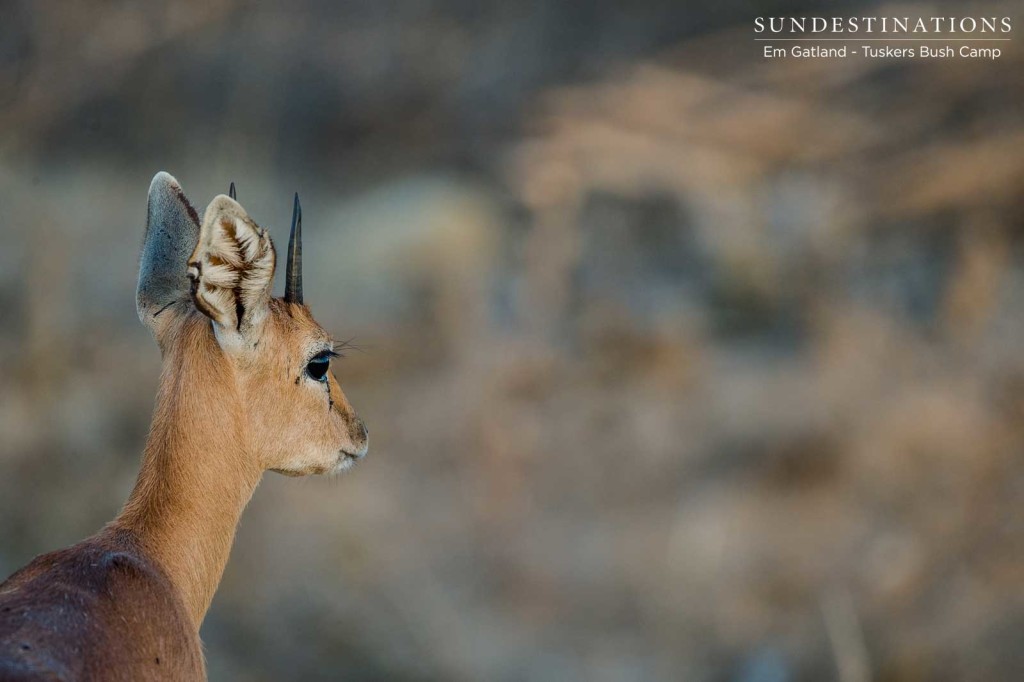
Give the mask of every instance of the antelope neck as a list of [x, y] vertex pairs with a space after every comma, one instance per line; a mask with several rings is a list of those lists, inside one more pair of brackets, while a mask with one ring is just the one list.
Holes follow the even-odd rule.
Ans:
[[226, 565], [240, 517], [263, 473], [245, 438], [243, 404], [233, 378], [234, 369], [222, 354], [204, 317], [191, 316], [167, 346], [154, 415], [137, 482], [125, 506], [110, 526], [132, 530], [150, 556], [161, 565], [179, 591], [197, 628], [207, 612]]

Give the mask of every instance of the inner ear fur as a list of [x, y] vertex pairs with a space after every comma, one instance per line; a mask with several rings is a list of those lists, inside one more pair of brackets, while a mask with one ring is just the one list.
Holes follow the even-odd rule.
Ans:
[[214, 199], [206, 209], [197, 245], [188, 262], [188, 275], [191, 281], [191, 292], [196, 308], [211, 319], [217, 325], [219, 334], [248, 336], [254, 333], [267, 314], [275, 264], [275, 254], [272, 242], [267, 231], [259, 227], [236, 201], [225, 195], [220, 195]]

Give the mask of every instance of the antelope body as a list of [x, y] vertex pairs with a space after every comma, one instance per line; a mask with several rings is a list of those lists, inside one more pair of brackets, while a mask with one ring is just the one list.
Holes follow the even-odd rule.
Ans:
[[367, 430], [349, 405], [327, 364], [334, 353], [331, 341], [303, 303], [301, 284], [301, 217], [297, 197], [289, 247], [285, 297], [278, 299], [269, 295], [276, 261], [272, 242], [231, 196], [216, 196], [201, 221], [173, 177], [160, 172], [150, 186], [148, 219], [140, 266], [137, 305], [140, 318], [154, 333], [164, 360], [153, 420], [137, 482], [121, 513], [100, 532], [74, 546], [38, 557], [0, 585], [0, 680], [204, 680], [206, 671], [198, 631], [224, 570], [240, 515], [266, 469], [293, 475], [344, 471], [367, 453]]

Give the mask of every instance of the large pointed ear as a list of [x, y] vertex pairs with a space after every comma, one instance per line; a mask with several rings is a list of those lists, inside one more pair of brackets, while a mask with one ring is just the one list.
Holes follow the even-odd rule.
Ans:
[[179, 307], [190, 307], [190, 285], [187, 275], [187, 262], [197, 243], [200, 229], [198, 217], [175, 178], [165, 172], [160, 172], [153, 179], [149, 190], [146, 232], [141, 253], [136, 299], [139, 318], [154, 334], [159, 342], [167, 321], [182, 311]]
[[196, 307], [214, 322], [218, 340], [226, 350], [233, 350], [257, 342], [262, 323], [267, 316], [275, 263], [275, 252], [268, 232], [257, 226], [236, 201], [225, 195], [219, 195], [210, 203], [204, 215], [198, 243], [188, 262], [188, 276], [191, 280], [192, 296]]

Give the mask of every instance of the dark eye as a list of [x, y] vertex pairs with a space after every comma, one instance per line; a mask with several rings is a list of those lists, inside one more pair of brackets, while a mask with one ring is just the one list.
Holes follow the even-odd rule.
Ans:
[[325, 381], [330, 364], [330, 354], [324, 353], [316, 355], [306, 364], [306, 373], [313, 379], [319, 382]]

